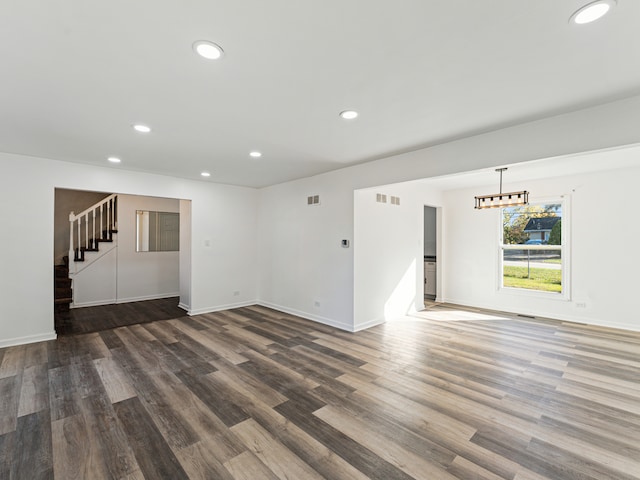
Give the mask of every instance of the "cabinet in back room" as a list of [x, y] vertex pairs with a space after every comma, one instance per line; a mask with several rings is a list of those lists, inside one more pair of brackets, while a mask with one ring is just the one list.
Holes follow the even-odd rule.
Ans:
[[436, 278], [437, 264], [434, 257], [429, 257], [425, 256], [424, 268], [425, 288], [425, 296], [435, 297], [436, 293]]

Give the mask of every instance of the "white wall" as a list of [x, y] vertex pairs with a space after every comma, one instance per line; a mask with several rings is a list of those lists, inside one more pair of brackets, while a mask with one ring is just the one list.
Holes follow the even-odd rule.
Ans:
[[[191, 272], [191, 298], [180, 299], [191, 312], [208, 311], [239, 305], [253, 303], [256, 297], [256, 190], [121, 170], [117, 168], [103, 168], [11, 154], [0, 154], [0, 213], [3, 225], [0, 236], [3, 251], [5, 255], [0, 283], [0, 301], [4, 307], [0, 319], [0, 346], [22, 343], [54, 338], [53, 303], [53, 252], [54, 188], [60, 188], [114, 192], [191, 200], [192, 211]], [[205, 248], [205, 239], [210, 239], [210, 246]], [[30, 222], [23, 221], [26, 215]]]
[[[126, 171], [113, 167], [95, 167], [11, 154], [0, 154], [0, 212], [3, 222], [0, 237], [6, 257], [0, 282], [0, 299], [3, 309], [0, 325], [0, 346], [53, 337], [53, 201], [55, 187], [146, 195], [191, 200], [191, 297], [187, 306], [191, 314], [259, 301], [303, 316], [350, 329], [354, 329], [354, 245], [347, 250], [340, 247], [340, 239], [354, 239], [354, 190], [380, 185], [623, 145], [640, 143], [640, 96], [592, 108], [466, 138], [292, 182], [256, 190]], [[322, 206], [306, 207], [306, 195], [321, 194]], [[25, 212], [30, 212], [32, 222], [24, 223]]]
[[[505, 185], [505, 191], [517, 191], [525, 188], [531, 192], [530, 202], [565, 195], [570, 199], [570, 211], [563, 213], [563, 223], [570, 220], [570, 299], [563, 300], [557, 296], [535, 297], [498, 290], [500, 270], [498, 268], [499, 252], [500, 210], [475, 211], [470, 205], [481, 189], [475, 188], [449, 191], [444, 194], [446, 238], [445, 242], [447, 246], [442, 265], [446, 274], [443, 299], [447, 302], [526, 314], [636, 330], [640, 330], [640, 321], [635, 300], [638, 284], [637, 273], [640, 269], [640, 257], [637, 253], [640, 228], [634, 209], [634, 204], [640, 171], [640, 167], [583, 174]], [[577, 307], [578, 303], [585, 303], [587, 308]], [[606, 153], [601, 160], [606, 164]]]
[[86, 258], [93, 255], [99, 256], [89, 264], [78, 263], [80, 270], [75, 273], [69, 273], [72, 280], [73, 298], [74, 302], [70, 305], [72, 308], [111, 304], [117, 303], [118, 250], [115, 242], [112, 244], [103, 244], [100, 252], [96, 253], [85, 253]]
[[191, 205], [191, 200], [180, 199], [180, 241], [179, 264], [179, 278], [180, 300], [179, 306], [185, 310], [189, 311], [191, 303], [191, 241], [192, 237], [191, 232], [192, 228]]
[[[354, 290], [354, 330], [358, 330], [423, 309], [424, 304], [424, 268], [423, 225], [425, 204], [436, 206], [442, 205], [441, 192], [413, 182], [356, 191], [354, 203], [354, 243], [355, 249], [354, 268], [355, 275]], [[377, 193], [387, 194], [387, 203], [377, 203]], [[400, 197], [400, 205], [389, 204], [391, 195]]]
[[179, 252], [136, 252], [136, 210], [140, 210], [179, 213], [179, 200], [135, 195], [118, 195], [118, 232], [117, 236], [118, 248], [117, 257], [117, 291], [116, 298], [118, 303], [148, 299], [175, 296], [179, 295]]
[[[81, 271], [73, 276], [74, 301], [73, 307], [79, 307], [136, 301], [179, 296], [179, 252], [136, 252], [136, 210], [180, 213], [180, 200], [174, 199], [134, 195], [118, 194], [118, 233], [114, 235], [114, 250], [103, 256], [102, 250], [107, 250], [111, 245], [105, 242], [100, 245], [101, 252], [85, 252], [86, 262], [77, 264]], [[93, 263], [87, 263], [94, 258], [98, 259]]]
[[[370, 162], [312, 177], [269, 187], [260, 190], [260, 243], [259, 247], [260, 267], [259, 302], [312, 319], [351, 330], [358, 325], [384, 317], [384, 309], [354, 318], [354, 254], [360, 247], [356, 241], [350, 249], [339, 248], [340, 238], [354, 238], [354, 190], [405, 181], [431, 177], [630, 144], [640, 143], [640, 96], [595, 107], [434, 146], [413, 152]], [[321, 194], [322, 206], [306, 207], [306, 195]], [[438, 297], [447, 272], [438, 268]], [[417, 222], [422, 229], [422, 211]], [[315, 306], [315, 299], [320, 299], [320, 306]]]
[[[351, 331], [353, 323], [353, 247], [341, 248], [341, 239], [353, 241], [353, 193], [350, 179], [343, 180], [335, 175], [330, 177], [332, 181], [317, 177], [284, 184], [261, 191], [259, 213], [259, 268], [255, 270], [260, 282], [258, 299], [262, 304]], [[319, 195], [321, 204], [308, 206], [306, 197], [311, 195]]]

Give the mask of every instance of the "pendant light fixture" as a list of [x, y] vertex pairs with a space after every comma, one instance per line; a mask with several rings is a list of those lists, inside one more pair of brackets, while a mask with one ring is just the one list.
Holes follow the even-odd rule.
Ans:
[[508, 169], [506, 167], [496, 169], [497, 172], [500, 172], [500, 193], [480, 196], [475, 196], [475, 209], [499, 208], [515, 206], [521, 206], [528, 205], [528, 199], [529, 191], [523, 191], [506, 193], [502, 193], [502, 178], [503, 172]]

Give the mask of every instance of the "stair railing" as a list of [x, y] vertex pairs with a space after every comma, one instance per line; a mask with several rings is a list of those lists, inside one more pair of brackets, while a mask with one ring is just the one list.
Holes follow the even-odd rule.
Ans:
[[70, 226], [69, 259], [76, 261], [84, 261], [84, 251], [97, 251], [99, 242], [112, 241], [112, 234], [117, 231], [117, 194], [112, 194], [77, 215], [73, 212], [70, 213], [69, 218]]

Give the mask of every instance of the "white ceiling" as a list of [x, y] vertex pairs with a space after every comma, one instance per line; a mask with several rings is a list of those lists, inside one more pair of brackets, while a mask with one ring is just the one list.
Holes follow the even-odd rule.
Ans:
[[[640, 93], [640, 0], [620, 0], [610, 15], [588, 26], [569, 25], [569, 15], [589, 0], [397, 0], [243, 0], [108, 0], [1, 0], [0, 13], [0, 150], [105, 166], [110, 155], [122, 157], [121, 168], [199, 179], [202, 169], [213, 172], [208, 181], [258, 187], [307, 176], [468, 135]], [[203, 39], [218, 43], [226, 52], [221, 61], [207, 61], [193, 54], [192, 42]], [[338, 118], [339, 111], [354, 108], [361, 116], [352, 122]], [[138, 122], [152, 126], [152, 133], [145, 135], [132, 131], [131, 124]], [[247, 154], [254, 149], [264, 152], [261, 159], [252, 159]]]

